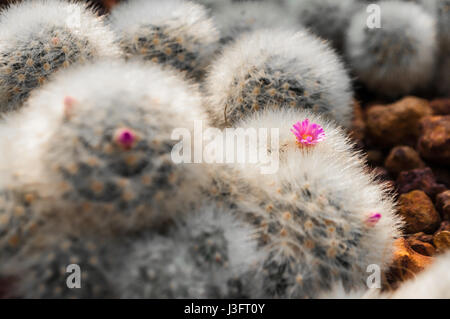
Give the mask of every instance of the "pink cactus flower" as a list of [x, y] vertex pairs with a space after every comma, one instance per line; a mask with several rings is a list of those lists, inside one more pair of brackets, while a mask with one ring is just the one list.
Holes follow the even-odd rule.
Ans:
[[324, 140], [325, 138], [325, 134], [323, 128], [318, 124], [309, 122], [309, 119], [305, 119], [302, 123], [298, 122], [292, 126], [291, 132], [295, 135], [297, 139], [297, 143], [302, 146], [314, 145]]
[[131, 129], [125, 128], [121, 128], [116, 131], [114, 138], [115, 143], [125, 150], [131, 149], [135, 144], [137, 140], [137, 136]]
[[380, 213], [371, 213], [367, 219], [366, 218], [366, 222], [365, 220], [367, 226], [372, 227], [373, 227], [378, 223], [382, 216]]

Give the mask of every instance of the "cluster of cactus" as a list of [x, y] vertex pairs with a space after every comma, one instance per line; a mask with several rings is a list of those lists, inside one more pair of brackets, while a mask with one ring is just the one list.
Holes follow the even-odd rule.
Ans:
[[[178, 219], [176, 224], [165, 234], [150, 232], [145, 232], [134, 235], [117, 237], [107, 243], [97, 241], [95, 236], [80, 236], [68, 235], [42, 236], [45, 228], [40, 228], [41, 242], [35, 241], [27, 244], [7, 262], [1, 268], [2, 274], [14, 276], [21, 274], [21, 279], [9, 294], [32, 298], [230, 298], [243, 298], [252, 296], [257, 288], [256, 284], [249, 285], [253, 275], [252, 269], [257, 265], [260, 255], [256, 249], [257, 245], [252, 236], [252, 228], [237, 219], [232, 210], [226, 210], [212, 203], [205, 202], [189, 214]], [[71, 271], [68, 265], [78, 265], [82, 275], [80, 279], [81, 289], [71, 289], [66, 285]]]
[[233, 125], [240, 120], [253, 113], [267, 109], [304, 109], [323, 114], [344, 126], [348, 126], [350, 122], [352, 109], [352, 95], [349, 77], [337, 55], [325, 44], [305, 31], [274, 30], [262, 29], [243, 36], [235, 43], [224, 49], [222, 56], [213, 64], [205, 85], [209, 97], [208, 111], [214, 124], [220, 126]]
[[170, 66], [186, 73], [189, 77], [200, 78], [203, 74], [205, 68], [215, 49], [218, 38], [218, 34], [212, 21], [208, 16], [207, 11], [200, 5], [188, 1], [180, 0], [163, 1], [155, 0], [134, 0], [120, 5], [113, 10], [109, 18], [110, 24], [117, 34], [117, 41], [128, 58], [139, 57], [154, 62]]
[[48, 78], [52, 74], [61, 68], [66, 68], [73, 64], [97, 58], [118, 57], [120, 52], [119, 48], [114, 43], [113, 33], [103, 25], [103, 21], [84, 5], [57, 0], [39, 1], [29, 1], [19, 4], [13, 4], [1, 13], [0, 21], [0, 112], [6, 112], [18, 109], [27, 98], [32, 90], [42, 85]]
[[[196, 86], [185, 83], [177, 74], [162, 70], [156, 65], [145, 66], [140, 63], [101, 62], [61, 73], [41, 91], [28, 100], [27, 110], [15, 114], [2, 124], [2, 131], [16, 131], [17, 135], [6, 137], [1, 145], [2, 153], [8, 152], [13, 157], [24, 152], [23, 144], [27, 143], [30, 135], [36, 135], [26, 151], [29, 156], [24, 161], [3, 167], [5, 175], [40, 168], [36, 176], [22, 176], [11, 183], [20, 188], [24, 185], [33, 185], [37, 192], [45, 192], [45, 197], [50, 198], [51, 204], [43, 206], [52, 214], [60, 215], [71, 223], [77, 222], [90, 223], [109, 231], [127, 230], [170, 219], [173, 213], [184, 209], [196, 201], [202, 181], [201, 174], [197, 173], [199, 165], [186, 165], [173, 163], [170, 152], [177, 141], [170, 139], [174, 128], [192, 127], [195, 119], [202, 119], [201, 99]], [[106, 84], [108, 91], [103, 94], [99, 93]]]
[[[260, 174], [260, 164], [237, 166], [227, 169], [220, 167], [215, 172], [215, 198], [236, 209], [245, 221], [255, 227], [258, 247], [263, 254], [259, 270], [255, 275], [262, 284], [264, 294], [256, 297], [314, 298], [330, 288], [335, 280], [342, 281], [347, 289], [354, 287], [365, 287], [367, 275], [367, 267], [374, 263], [384, 271], [389, 264], [393, 250], [393, 243], [401, 223], [394, 213], [394, 204], [384, 185], [374, 182], [375, 177], [367, 173], [360, 155], [354, 153], [342, 130], [309, 112], [294, 110], [279, 110], [255, 114], [237, 125], [243, 128], [279, 128], [280, 160], [278, 173], [271, 175]], [[321, 125], [326, 133], [326, 138], [316, 145], [299, 147], [289, 129], [295, 120], [301, 121], [306, 118]]]
[[[383, 2], [386, 33], [376, 35], [360, 26], [361, 13], [353, 14], [361, 1], [303, 1], [300, 5], [285, 0], [285, 7], [276, 8], [272, 3], [232, 3], [237, 1], [199, 1], [211, 7], [210, 15], [204, 6], [183, 0], [131, 0], [117, 6], [107, 19], [116, 36], [91, 12], [83, 6], [60, 0], [39, 1], [15, 5], [1, 14], [0, 44], [10, 36], [27, 41], [12, 42], [0, 49], [0, 109], [15, 110], [19, 102], [26, 106], [7, 116], [0, 123], [0, 275], [17, 279], [9, 295], [33, 298], [315, 298], [335, 292], [336, 285], [344, 295], [355, 289], [365, 292], [368, 266], [375, 264], [384, 272], [391, 261], [395, 241], [402, 223], [395, 214], [395, 204], [388, 188], [366, 169], [364, 160], [344, 133], [352, 118], [352, 93], [350, 77], [336, 52], [326, 43], [299, 26], [303, 24], [341, 49], [347, 25], [347, 53], [359, 78], [368, 82], [357, 67], [381, 56], [370, 72], [403, 72], [400, 83], [386, 82], [368, 87], [404, 93], [425, 84], [410, 74], [427, 65], [433, 66], [438, 43], [429, 38], [419, 42], [415, 35], [405, 37], [397, 28], [398, 24], [416, 30], [409, 17], [398, 16], [395, 2]], [[232, 126], [244, 129], [278, 129], [278, 145], [260, 145], [278, 161], [278, 171], [261, 175], [264, 162], [224, 165], [176, 163], [172, 155], [178, 144], [173, 130], [182, 128], [193, 134], [196, 119], [221, 127]], [[424, 32], [436, 33], [433, 23], [438, 11], [430, 15], [415, 4], [405, 4], [423, 24]], [[76, 32], [63, 24], [66, 8], [81, 9], [81, 28]], [[81, 289], [68, 288], [69, 265], [80, 266]], [[23, 83], [28, 91], [18, 91], [11, 101], [21, 70], [29, 73]], [[91, 62], [76, 66], [70, 64], [95, 57], [125, 57], [124, 59]], [[30, 16], [30, 30], [14, 23], [21, 15]], [[68, 68], [57, 72], [39, 89], [40, 77], [46, 78], [58, 68]], [[319, 21], [325, 7], [330, 21], [327, 25]], [[390, 39], [397, 39], [398, 48], [383, 46]], [[288, 8], [294, 14], [283, 20], [282, 8]], [[183, 145], [183, 151], [195, 151], [199, 145]], [[34, 52], [30, 64], [25, 56], [28, 49]], [[359, 56], [362, 43], [367, 56]], [[397, 61], [390, 49], [401, 53]], [[245, 146], [252, 150], [251, 140], [245, 140]], [[447, 267], [444, 261], [434, 274]], [[408, 68], [403, 62], [416, 63]], [[204, 143], [194, 138], [193, 143]]]

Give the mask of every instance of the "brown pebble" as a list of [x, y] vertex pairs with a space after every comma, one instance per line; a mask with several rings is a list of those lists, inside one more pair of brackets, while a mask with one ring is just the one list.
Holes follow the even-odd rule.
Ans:
[[388, 171], [396, 175], [401, 172], [410, 170], [418, 168], [424, 168], [425, 166], [424, 162], [421, 159], [418, 153], [412, 148], [408, 146], [395, 146], [390, 152], [385, 162], [385, 166]]
[[450, 114], [445, 116], [432, 116], [424, 118], [421, 122], [422, 128], [422, 133], [418, 141], [418, 149], [421, 156], [428, 160], [446, 165], [450, 164]]
[[423, 191], [417, 190], [400, 195], [398, 202], [399, 206], [398, 211], [399, 215], [405, 220], [405, 231], [410, 234], [420, 232], [431, 233], [439, 227], [441, 219], [439, 215], [435, 209], [431, 200]]
[[367, 130], [372, 139], [380, 146], [392, 146], [401, 144], [408, 145], [415, 145], [420, 133], [420, 120], [424, 117], [432, 114], [428, 101], [414, 97], [406, 97], [401, 100], [391, 105], [376, 105], [369, 108], [366, 113], [367, 123]]

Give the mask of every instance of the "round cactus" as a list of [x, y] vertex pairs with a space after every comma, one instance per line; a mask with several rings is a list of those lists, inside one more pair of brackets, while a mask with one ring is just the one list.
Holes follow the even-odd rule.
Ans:
[[240, 298], [251, 296], [250, 289], [256, 289], [257, 283], [249, 283], [251, 276], [249, 272], [259, 255], [256, 249], [256, 245], [252, 240], [252, 230], [233, 216], [232, 211], [222, 209], [212, 204], [205, 204], [194, 213], [179, 221], [177, 227], [171, 230], [167, 236], [152, 235], [134, 242], [129, 254], [126, 258], [127, 264], [113, 277], [118, 278], [121, 297], [130, 298]]
[[237, 39], [241, 34], [254, 31], [259, 29], [274, 28], [291, 27], [296, 24], [295, 20], [290, 17], [285, 15], [283, 10], [278, 6], [274, 4], [265, 2], [241, 2], [239, 3], [230, 4], [213, 13], [213, 17], [220, 33], [220, 44], [224, 45]]
[[[177, 128], [192, 129], [195, 120], [202, 119], [201, 98], [196, 86], [188, 84], [175, 73], [162, 70], [156, 65], [143, 65], [139, 63], [103, 62], [59, 73], [52, 82], [30, 99], [26, 110], [8, 118], [0, 129], [0, 133], [7, 138], [0, 143], [0, 147], [6, 155], [2, 164], [2, 182], [19, 189], [28, 185], [33, 188], [46, 199], [45, 209], [62, 217], [62, 223], [75, 225], [77, 221], [91, 225], [98, 231], [114, 231], [133, 229], [168, 220], [175, 214], [185, 210], [196, 203], [200, 187], [204, 181], [200, 165], [178, 164], [171, 159], [172, 148], [178, 142], [171, 138], [173, 130]], [[70, 226], [82, 230], [91, 228]], [[23, 159], [12, 160], [21, 155]]]
[[32, 90], [43, 84], [49, 76], [59, 69], [68, 67], [70, 65], [99, 57], [119, 57], [120, 49], [114, 43], [114, 37], [111, 31], [103, 25], [103, 21], [84, 5], [60, 0], [38, 1], [26, 1], [12, 5], [0, 13], [0, 112], [12, 111], [20, 107], [27, 98]]
[[[342, 281], [346, 287], [363, 287], [366, 283], [368, 266], [375, 263], [384, 271], [392, 258], [394, 238], [398, 235], [399, 220], [394, 214], [394, 205], [384, 186], [377, 183], [374, 176], [368, 173], [360, 156], [352, 151], [353, 146], [340, 129], [308, 112], [296, 110], [265, 111], [238, 124], [244, 129], [279, 128], [280, 159], [278, 172], [271, 174], [261, 174], [260, 168], [267, 163], [241, 165], [228, 169], [218, 168], [215, 173], [216, 185], [212, 189], [217, 198], [224, 201], [237, 210], [239, 215], [256, 227], [259, 250], [265, 253], [257, 278], [262, 282], [264, 294], [256, 297], [317, 297], [320, 293], [328, 290], [335, 281]], [[268, 151], [276, 156], [275, 149], [269, 147]], [[296, 121], [304, 121], [294, 126]]]
[[178, 0], [161, 1], [157, 0], [134, 0], [119, 5], [113, 9], [110, 18], [111, 25], [118, 35], [118, 42], [128, 58], [136, 57], [170, 66], [187, 73], [189, 77], [197, 78], [201, 77], [216, 46], [218, 34], [212, 21], [208, 16], [206, 10], [200, 5], [188, 1]]
[[362, 6], [355, 0], [343, 0], [339, 1], [331, 0], [304, 0], [300, 1], [296, 0], [291, 0], [287, 2], [287, 9], [294, 14], [298, 21], [306, 27], [312, 32], [318, 36], [331, 42], [336, 49], [341, 50], [343, 49], [344, 38], [352, 15]]
[[411, 93], [415, 90], [424, 88], [429, 84], [432, 77], [437, 54], [436, 29], [434, 18], [418, 5], [413, 3], [405, 3], [397, 1], [387, 1], [379, 3], [382, 14], [382, 27], [370, 29], [367, 25], [367, 14], [365, 10], [358, 13], [353, 17], [348, 31], [346, 42], [346, 55], [357, 77], [371, 90], [385, 96], [393, 97]]
[[262, 30], [242, 36], [236, 43], [225, 49], [222, 56], [213, 65], [205, 85], [209, 97], [208, 106], [208, 111], [214, 123], [220, 126], [231, 125], [255, 112], [267, 109], [309, 109], [325, 115], [344, 126], [349, 126], [352, 110], [351, 106], [352, 98], [350, 80], [340, 60], [328, 46], [313, 36], [303, 31], [298, 32], [279, 30]]

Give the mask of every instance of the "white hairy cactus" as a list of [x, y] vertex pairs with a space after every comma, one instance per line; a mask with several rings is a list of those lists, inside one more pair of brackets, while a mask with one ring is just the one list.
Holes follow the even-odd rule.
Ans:
[[121, 54], [119, 47], [114, 44], [114, 35], [109, 29], [105, 27], [101, 18], [85, 5], [62, 0], [37, 0], [35, 1], [25, 1], [11, 5], [1, 12], [0, 17], [0, 112], [6, 112], [19, 108], [29, 95], [31, 91], [44, 83], [50, 75], [61, 68], [65, 68], [73, 64], [96, 58], [117, 57]]
[[363, 10], [353, 16], [347, 33], [346, 46], [346, 55], [357, 77], [371, 90], [385, 96], [395, 97], [400, 95], [409, 94], [418, 89], [422, 89], [429, 85], [432, 78], [437, 55], [436, 26], [435, 19], [417, 4], [397, 1], [386, 1], [378, 3], [382, 14], [382, 27], [370, 29], [367, 25], [367, 12]]
[[211, 19], [203, 6], [189, 1], [179, 0], [132, 0], [119, 5], [113, 9], [109, 18], [112, 27], [118, 35], [118, 41], [128, 58], [137, 57], [173, 67], [181, 71], [186, 72], [188, 76], [196, 78], [201, 77], [217, 45], [218, 33]]
[[293, 14], [298, 21], [316, 35], [331, 42], [336, 49], [341, 50], [343, 49], [344, 37], [348, 27], [351, 17], [362, 5], [355, 0], [300, 0], [290, 0], [286, 2], [287, 8], [291, 14]]
[[[188, 84], [176, 73], [163, 70], [157, 65], [117, 62], [99, 62], [94, 64], [62, 72], [50, 83], [30, 98], [26, 109], [8, 116], [0, 128], [2, 159], [0, 173], [3, 188], [21, 189], [28, 186], [46, 200], [43, 209], [62, 218], [61, 223], [89, 225], [98, 231], [123, 231], [147, 226], [170, 219], [177, 212], [183, 211], [195, 203], [204, 179], [200, 165], [176, 164], [171, 158], [171, 151], [176, 142], [171, 137], [174, 128], [192, 129], [195, 120], [203, 118], [200, 95], [197, 86]], [[90, 230], [83, 226], [78, 230]]]
[[153, 234], [135, 241], [126, 258], [127, 264], [113, 276], [117, 279], [122, 298], [237, 298], [250, 297], [251, 293], [247, 290], [257, 290], [258, 282], [250, 282], [249, 271], [256, 262], [260, 254], [256, 251], [256, 244], [252, 239], [252, 229], [234, 217], [232, 210], [226, 210], [213, 204], [205, 203], [196, 211], [179, 220], [176, 227], [170, 231], [167, 237]]
[[255, 112], [267, 109], [308, 109], [322, 114], [344, 126], [349, 126], [352, 110], [352, 94], [350, 80], [338, 56], [324, 43], [317, 38], [304, 31], [272, 30], [260, 30], [252, 33], [243, 35], [238, 41], [225, 49], [221, 57], [214, 62], [205, 83], [208, 99], [207, 108], [213, 122], [220, 126], [231, 125]]
[[[317, 297], [320, 293], [329, 289], [335, 281], [343, 281], [345, 287], [363, 287], [366, 283], [368, 265], [376, 264], [383, 272], [391, 261], [394, 241], [399, 232], [400, 223], [394, 212], [394, 203], [384, 186], [375, 181], [375, 176], [369, 174], [360, 156], [352, 151], [352, 145], [341, 130], [314, 114], [299, 110], [278, 110], [255, 115], [237, 125], [245, 129], [279, 128], [280, 159], [278, 172], [271, 174], [261, 174], [261, 167], [268, 163], [239, 165], [226, 169], [221, 167], [213, 172], [216, 185], [209, 190], [238, 211], [238, 215], [256, 227], [259, 249], [265, 254], [257, 275], [263, 286], [260, 297]], [[315, 145], [299, 146], [290, 130], [293, 124], [306, 118], [323, 127], [326, 139]], [[278, 154], [272, 146], [268, 148], [271, 154]]]
[[220, 33], [220, 44], [223, 45], [235, 40], [242, 34], [260, 29], [291, 27], [295, 25], [296, 21], [289, 15], [286, 16], [284, 11], [278, 6], [269, 2], [250, 2], [245, 2], [235, 3], [227, 5], [213, 13], [214, 20]]

